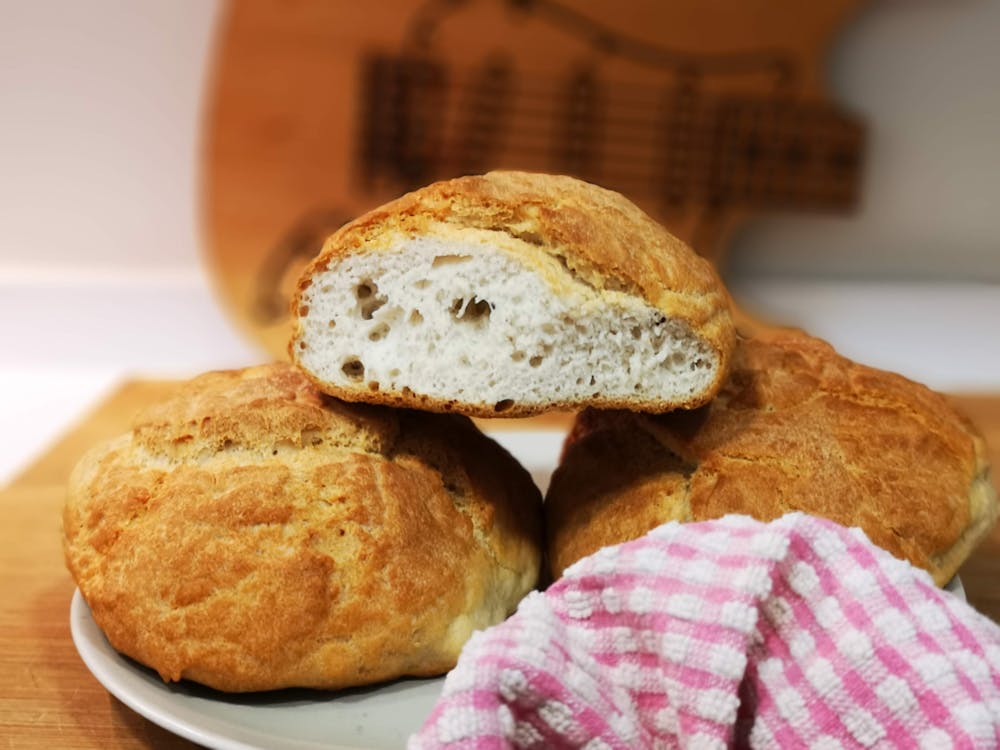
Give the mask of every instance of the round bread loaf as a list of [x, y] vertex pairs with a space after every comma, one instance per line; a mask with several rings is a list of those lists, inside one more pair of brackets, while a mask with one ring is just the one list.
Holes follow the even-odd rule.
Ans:
[[548, 410], [598, 406], [658, 412], [703, 404], [715, 394], [725, 373], [735, 337], [727, 293], [711, 265], [620, 194], [568, 177], [518, 172], [493, 172], [432, 184], [366, 214], [337, 231], [305, 271], [291, 305], [295, 326], [289, 353], [321, 390], [341, 398], [481, 416], [523, 416]]
[[450, 670], [470, 633], [502, 620], [538, 581], [542, 546], [540, 494], [525, 469], [464, 417], [343, 403], [318, 393], [301, 373], [287, 364], [201, 375], [137, 417], [132, 432], [88, 452], [72, 473], [64, 514], [64, 546], [67, 563], [95, 619], [115, 649], [156, 670], [167, 682], [187, 678], [224, 691], [258, 691], [295, 686], [334, 689], [409, 675], [434, 675]]
[[701, 521], [736, 513], [766, 521], [799, 510], [863, 530], [872, 542], [930, 572], [939, 585], [944, 585], [996, 522], [998, 509], [982, 439], [942, 396], [903, 377], [850, 362], [824, 342], [797, 331], [777, 331], [738, 341], [731, 372], [715, 401], [699, 410], [656, 416], [590, 411], [577, 416], [546, 497], [548, 552], [555, 577], [576, 560], [606, 546], [638, 537], [667, 521]]

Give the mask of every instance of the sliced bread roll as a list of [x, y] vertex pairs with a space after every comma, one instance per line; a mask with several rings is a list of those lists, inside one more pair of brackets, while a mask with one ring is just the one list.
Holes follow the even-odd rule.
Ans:
[[362, 216], [333, 235], [303, 275], [291, 307], [296, 322], [289, 353], [321, 390], [341, 398], [481, 416], [524, 416], [549, 410], [596, 406], [656, 412], [695, 407], [711, 399], [722, 383], [735, 337], [727, 293], [712, 267], [621, 195], [569, 177], [512, 172], [495, 172], [432, 184]]
[[851, 362], [824, 342], [797, 331], [762, 331], [753, 338], [739, 341], [729, 378], [714, 402], [696, 411], [650, 416], [617, 411], [586, 411], [577, 417], [545, 499], [549, 557], [555, 577], [575, 561], [605, 546], [636, 538], [662, 523], [710, 520], [734, 513], [769, 521], [791, 511], [801, 511], [864, 530], [872, 542], [930, 572], [938, 584], [946, 584], [975, 547], [994, 528], [999, 510], [983, 439], [940, 395], [904, 377]]
[[67, 563], [97, 622], [115, 649], [158, 671], [165, 680], [190, 679], [224, 691], [254, 691], [290, 687], [341, 688], [409, 675], [436, 675], [451, 669], [470, 633], [501, 621], [536, 583], [541, 563], [541, 497], [526, 470], [464, 417], [345, 403], [323, 396], [290, 364], [204, 374], [181, 387], [175, 395], [139, 414], [132, 431], [84, 455], [70, 478], [64, 514], [64, 546]]

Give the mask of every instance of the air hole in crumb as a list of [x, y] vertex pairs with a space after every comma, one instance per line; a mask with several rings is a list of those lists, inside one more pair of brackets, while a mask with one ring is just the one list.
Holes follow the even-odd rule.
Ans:
[[539, 367], [543, 361], [543, 357], [537, 355], [530, 358], [529, 363], [530, 367]]
[[400, 370], [396, 368], [394, 368], [389, 371], [389, 375], [392, 377], [396, 377], [400, 375]]
[[582, 377], [578, 377], [575, 382], [576, 382], [576, 385], [582, 385], [583, 383], [583, 379]]
[[631, 334], [633, 338], [637, 340], [641, 338], [641, 330], [639, 326], [633, 326], [631, 329]]
[[473, 322], [489, 318], [492, 311], [492, 305], [486, 300], [474, 297], [470, 300], [466, 300], [462, 298], [457, 298], [452, 301], [449, 311], [453, 317], [459, 320]]
[[336, 327], [336, 322], [333, 318], [328, 321], [328, 326], [331, 330], [332, 329]]
[[367, 385], [369, 390], [373, 392], [377, 392], [380, 388], [380, 384], [376, 381], [369, 381]]
[[414, 325], [422, 323], [424, 319], [422, 315], [419, 311], [415, 309], [410, 313], [409, 318], [409, 322]]
[[305, 341], [301, 341], [300, 340], [299, 345], [300, 350], [304, 350], [308, 347]]
[[349, 378], [353, 380], [359, 380], [363, 377], [365, 369], [363, 364], [358, 358], [353, 358], [346, 361], [342, 366], [342, 372]]
[[377, 285], [372, 280], [367, 280], [360, 283], [355, 289], [355, 294], [359, 304], [362, 318], [366, 320], [370, 320], [378, 309], [386, 304], [386, 297], [377, 295], [378, 289]]
[[378, 341], [386, 336], [390, 329], [388, 325], [384, 323], [379, 323], [369, 332], [368, 337], [370, 341]]
[[513, 399], [504, 399], [497, 402], [494, 406], [494, 411], [498, 413], [503, 412], [508, 410], [512, 407], [514, 403]]
[[458, 263], [460, 263], [471, 260], [473, 256], [467, 255], [445, 255], [441, 256], [436, 256], [432, 262], [432, 267], [436, 267]]
[[308, 315], [309, 309], [310, 309], [308, 305], [301, 305], [298, 310], [298, 314], [300, 317], [304, 317]]
[[518, 350], [512, 353], [511, 358], [514, 362], [518, 362], [523, 361], [526, 357], [526, 353], [520, 350]]
[[590, 378], [589, 384], [591, 385], [595, 385], [596, 383], [596, 379], [594, 375], [591, 375]]
[[338, 529], [338, 535], [340, 536], [344, 536], [346, 532], [345, 531], [343, 528], [339, 528], [341, 529]]
[[426, 279], [421, 279], [413, 283], [414, 288], [419, 289], [424, 289], [429, 286], [431, 282]]

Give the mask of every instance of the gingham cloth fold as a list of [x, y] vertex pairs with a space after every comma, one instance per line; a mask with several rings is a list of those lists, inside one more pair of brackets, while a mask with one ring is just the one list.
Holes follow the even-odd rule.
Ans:
[[573, 565], [547, 592], [530, 594], [507, 622], [474, 635], [446, 680], [442, 695], [420, 732], [409, 740], [410, 750], [510, 748], [652, 748], [799, 747], [816, 749], [897, 747], [930, 749], [1000, 747], [1000, 628], [951, 593], [938, 589], [927, 574], [874, 547], [861, 532], [796, 512], [766, 525], [740, 515], [694, 524], [665, 524], [638, 540], [603, 550]]

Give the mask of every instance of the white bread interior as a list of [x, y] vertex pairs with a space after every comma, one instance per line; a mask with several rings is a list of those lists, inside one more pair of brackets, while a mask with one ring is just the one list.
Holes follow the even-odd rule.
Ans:
[[415, 394], [431, 402], [473, 404], [480, 413], [531, 410], [580, 403], [617, 405], [691, 402], [718, 381], [719, 358], [715, 349], [694, 333], [686, 321], [669, 318], [635, 294], [589, 286], [555, 257], [541, 254], [531, 242], [502, 233], [467, 228], [441, 236], [397, 234], [377, 251], [337, 257], [315, 274], [299, 300], [299, 332], [294, 356], [310, 375], [346, 399], [356, 390], [387, 396], [393, 393]]

